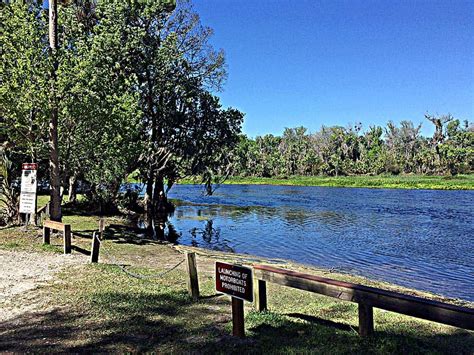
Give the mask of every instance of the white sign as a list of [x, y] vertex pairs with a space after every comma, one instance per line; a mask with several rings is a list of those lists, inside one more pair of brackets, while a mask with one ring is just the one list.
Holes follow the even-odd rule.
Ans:
[[22, 169], [21, 189], [20, 200], [20, 213], [26, 213], [30, 214], [35, 213], [36, 202], [37, 180], [37, 164], [23, 164]]

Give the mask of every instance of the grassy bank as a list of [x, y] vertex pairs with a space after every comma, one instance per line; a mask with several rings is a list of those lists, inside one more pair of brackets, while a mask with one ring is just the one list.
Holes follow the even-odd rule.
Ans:
[[[401, 175], [399, 176], [355, 176], [333, 177], [313, 176], [315, 177], [299, 176], [295, 176], [283, 179], [283, 178], [238, 177], [229, 177], [223, 184], [242, 184], [265, 185], [311, 186], [342, 187], [386, 188], [395, 189], [429, 189], [452, 190], [470, 190], [474, 189], [474, 175], [461, 175], [453, 177], [449, 176], [423, 176]], [[193, 179], [187, 179], [179, 182], [184, 184], [189, 183], [193, 183]]]
[[[290, 353], [313, 352], [338, 353], [471, 353], [474, 348], [474, 333], [375, 309], [376, 335], [371, 339], [362, 339], [357, 334], [357, 305], [306, 292], [269, 284], [268, 291], [270, 312], [256, 313], [251, 304], [245, 303], [247, 340], [238, 340], [229, 336], [231, 325], [230, 301], [228, 297], [216, 295], [214, 287], [214, 261], [219, 260], [248, 264], [266, 262], [256, 258], [196, 249], [201, 295], [199, 302], [191, 302], [186, 292], [186, 274], [184, 264], [159, 277], [151, 277], [170, 269], [184, 258], [183, 252], [190, 248], [174, 246], [163, 242], [140, 238], [135, 230], [122, 217], [107, 217], [106, 239], [103, 243], [99, 265], [88, 264], [88, 257], [84, 255], [83, 262], [63, 270], [56, 279], [16, 298], [13, 307], [28, 307], [33, 300], [41, 301], [39, 306], [8, 321], [0, 324], [0, 351], [71, 352], [203, 352], [232, 353], [267, 352]], [[32, 228], [25, 230], [15, 227], [0, 230], [0, 249], [10, 252], [45, 253], [61, 253], [61, 238], [53, 235], [51, 248], [41, 246], [41, 230]], [[65, 222], [72, 223], [74, 254], [86, 253], [90, 249], [91, 235], [98, 225], [98, 217], [79, 211], [65, 209]], [[397, 287], [352, 276], [331, 273], [327, 271], [282, 263], [278, 266], [323, 276], [385, 288], [401, 290]], [[145, 276], [141, 278], [130, 277], [117, 264], [125, 265], [128, 271]], [[428, 297], [434, 296], [409, 290], [402, 291]]]

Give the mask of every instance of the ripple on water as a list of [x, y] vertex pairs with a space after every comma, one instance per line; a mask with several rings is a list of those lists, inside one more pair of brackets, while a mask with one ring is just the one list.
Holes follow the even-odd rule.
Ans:
[[211, 197], [203, 197], [198, 186], [180, 185], [172, 189], [171, 197], [206, 206], [179, 206], [170, 222], [183, 234], [177, 242], [213, 249], [253, 254], [270, 258], [284, 258], [321, 267], [333, 268], [410, 287], [474, 301], [474, 226], [474, 191], [379, 190], [340, 188], [224, 185]]

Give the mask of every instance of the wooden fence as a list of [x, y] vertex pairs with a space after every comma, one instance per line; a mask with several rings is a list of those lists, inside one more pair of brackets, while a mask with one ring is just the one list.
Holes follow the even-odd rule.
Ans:
[[50, 244], [50, 236], [51, 230], [55, 230], [63, 232], [64, 248], [64, 254], [70, 254], [72, 249], [71, 240], [71, 225], [49, 220], [45, 220], [47, 221], [43, 221], [43, 244]]
[[[63, 232], [64, 248], [64, 254], [70, 254], [73, 248], [72, 243], [72, 236], [71, 225], [49, 220], [43, 220], [43, 244], [50, 244], [50, 238], [51, 230], [55, 230]], [[103, 239], [103, 234], [105, 227], [105, 223], [104, 219], [99, 219], [99, 229], [97, 233], [94, 230], [92, 237], [91, 243], [90, 260], [91, 263], [97, 263], [99, 260], [99, 252], [101, 243], [101, 239]], [[88, 252], [76, 246], [74, 247], [78, 250], [80, 250], [83, 252]]]
[[254, 297], [256, 309], [260, 311], [267, 309], [267, 301], [266, 282], [275, 283], [281, 285], [308, 291], [347, 301], [358, 303], [359, 307], [359, 334], [366, 337], [374, 332], [373, 309], [374, 307], [436, 322], [470, 330], [474, 330], [474, 309], [468, 308], [385, 290], [311, 275], [257, 264], [254, 268], [254, 276], [256, 280], [254, 288]]

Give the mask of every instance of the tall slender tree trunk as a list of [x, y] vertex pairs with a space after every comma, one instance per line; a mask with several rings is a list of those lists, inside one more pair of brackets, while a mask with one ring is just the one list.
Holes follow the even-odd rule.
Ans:
[[152, 168], [150, 167], [149, 175], [147, 176], [144, 203], [145, 201], [145, 209], [147, 230], [147, 234], [153, 236], [154, 234], [154, 229], [153, 220], [154, 216], [153, 199], [153, 179]]
[[69, 178], [68, 200], [69, 203], [75, 203], [77, 199], [77, 178], [75, 174], [73, 173]]
[[51, 187], [50, 194], [50, 218], [55, 221], [61, 221], [62, 217], [61, 210], [60, 183], [59, 164], [58, 131], [58, 104], [56, 94], [56, 74], [58, 65], [56, 55], [58, 45], [57, 26], [57, 0], [49, 0], [49, 29], [50, 53], [52, 57], [53, 63], [51, 70], [50, 103], [50, 110], [49, 137], [50, 159], [49, 163], [50, 167], [50, 183]]
[[[153, 188], [155, 173], [155, 167], [152, 161], [149, 166], [147, 177], [146, 187], [145, 202], [146, 216], [148, 223], [148, 234], [154, 234], [153, 225], [153, 219], [155, 214], [154, 203], [155, 196], [153, 196]], [[156, 117], [154, 113], [153, 106], [153, 94], [151, 78], [149, 71], [146, 71], [146, 83], [148, 88], [147, 101], [147, 112], [151, 119], [151, 144], [154, 144], [156, 137]]]

